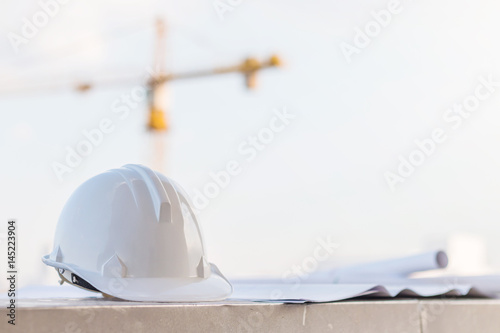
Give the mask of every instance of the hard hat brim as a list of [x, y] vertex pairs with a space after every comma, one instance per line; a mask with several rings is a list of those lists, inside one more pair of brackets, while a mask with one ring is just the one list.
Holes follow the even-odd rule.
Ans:
[[121, 299], [134, 301], [169, 302], [189, 302], [212, 301], [222, 301], [231, 295], [232, 291], [232, 287], [228, 280], [223, 276], [215, 265], [210, 264], [211, 272], [207, 278], [194, 277], [182, 278], [144, 278], [104, 277], [99, 274], [82, 270], [75, 266], [61, 262], [57, 262], [50, 259], [49, 255], [42, 257], [42, 261], [46, 264], [53, 267], [68, 270], [81, 277], [101, 292]]

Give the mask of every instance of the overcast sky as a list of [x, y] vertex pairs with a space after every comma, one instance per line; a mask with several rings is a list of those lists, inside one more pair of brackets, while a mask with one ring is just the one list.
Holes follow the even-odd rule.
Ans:
[[[500, 87], [495, 87], [456, 128], [444, 119], [447, 109], [477, 93], [489, 91], [480, 78], [500, 81], [497, 5], [489, 1], [401, 1], [385, 26], [370, 38], [367, 47], [356, 47], [355, 36], [375, 21], [372, 12], [389, 11], [390, 1], [259, 1], [243, 1], [220, 18], [211, 1], [67, 1], [16, 53], [8, 37], [22, 34], [23, 18], [30, 20], [41, 8], [37, 1], [8, 1], [0, 4], [0, 91], [53, 83], [56, 87], [0, 94], [1, 220], [18, 219], [21, 284], [56, 283], [56, 275], [41, 263], [40, 257], [50, 252], [57, 219], [66, 200], [78, 185], [93, 175], [130, 162], [158, 166], [157, 149], [164, 151], [165, 172], [193, 195], [211, 181], [210, 172], [222, 171], [231, 159], [239, 162], [242, 169], [200, 215], [210, 258], [229, 276], [272, 274], [280, 277], [292, 264], [300, 264], [317, 247], [317, 238], [329, 236], [341, 245], [330, 260], [332, 264], [412, 253], [439, 245], [444, 246], [447, 236], [459, 232], [479, 234], [487, 243], [491, 262], [500, 264], [498, 243], [500, 207], [500, 136], [499, 125]], [[147, 104], [139, 103], [123, 120], [113, 112], [112, 104], [141, 84], [153, 60], [154, 21], [159, 15], [167, 21], [167, 70], [175, 72], [236, 64], [251, 55], [263, 59], [276, 52], [284, 59], [285, 67], [258, 73], [259, 86], [255, 91], [246, 91], [243, 78], [238, 74], [175, 82], [169, 85], [171, 131], [159, 139], [146, 132]], [[73, 149], [85, 138], [81, 131], [96, 129], [104, 117], [112, 120], [114, 128], [82, 163], [59, 181], [53, 170], [53, 162], [64, 163], [68, 147]], [[392, 191], [386, 179], [387, 171], [397, 175], [401, 156], [406, 159], [418, 148], [415, 142], [431, 138], [435, 129], [442, 129], [446, 139]], [[277, 110], [286, 110], [295, 116], [250, 162], [237, 148], [269, 125]], [[92, 80], [104, 77], [139, 78], [116, 85], [98, 85], [84, 95], [73, 91], [69, 83]], [[347, 60], [341, 46], [348, 44], [358, 49]]]

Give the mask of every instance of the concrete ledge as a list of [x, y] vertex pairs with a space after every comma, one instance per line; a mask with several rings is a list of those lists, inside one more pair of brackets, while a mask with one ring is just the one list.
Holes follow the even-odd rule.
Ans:
[[457, 300], [443, 300], [421, 301], [422, 333], [435, 333], [439, 332], [446, 333], [468, 333], [473, 332], [490, 333], [496, 333], [500, 332], [500, 300], [466, 300], [461, 299]]
[[393, 333], [500, 332], [500, 300], [376, 300], [351, 301], [317, 304], [281, 304], [234, 302], [204, 303], [198, 304], [174, 304], [140, 303], [89, 298], [87, 299], [52, 299], [18, 300], [16, 326], [8, 325], [4, 315], [0, 327], [2, 332], [51, 332], [81, 333], [86, 332], [360, 332], [367, 333], [374, 332]]

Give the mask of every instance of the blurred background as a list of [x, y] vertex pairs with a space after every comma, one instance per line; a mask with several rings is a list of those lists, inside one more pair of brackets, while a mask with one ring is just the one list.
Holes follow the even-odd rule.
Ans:
[[[57, 284], [56, 272], [42, 264], [41, 257], [51, 251], [56, 224], [63, 205], [78, 185], [98, 173], [130, 163], [145, 164], [176, 180], [198, 200], [216, 174], [226, 169], [228, 161], [237, 161], [242, 171], [217, 191], [199, 211], [209, 257], [228, 277], [279, 276], [312, 255], [319, 238], [333, 241], [340, 245], [323, 265], [339, 265], [442, 248], [476, 254], [470, 261], [478, 266], [500, 266], [500, 172], [500, 113], [500, 91], [494, 91], [455, 128], [443, 118], [449, 108], [474, 94], [481, 77], [500, 81], [499, 4], [489, 1], [378, 1], [216, 0], [155, 1], [151, 0], [55, 1], [5, 0], [0, 5], [0, 217], [3, 222], [0, 237], [4, 249], [7, 219], [18, 220], [19, 285]], [[397, 174], [401, 156], [407, 158], [418, 147], [414, 141], [429, 138], [436, 127], [444, 130], [447, 138], [407, 177], [391, 189], [386, 172]], [[291, 115], [283, 130], [269, 134], [269, 126], [278, 113]], [[95, 144], [91, 142], [85, 133], [94, 133]], [[246, 148], [256, 153], [241, 153]]]

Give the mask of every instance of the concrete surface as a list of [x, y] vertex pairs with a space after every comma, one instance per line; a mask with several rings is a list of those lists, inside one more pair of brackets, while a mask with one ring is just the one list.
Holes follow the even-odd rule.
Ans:
[[236, 302], [228, 302], [193, 304], [174, 304], [140, 303], [113, 300], [89, 298], [85, 299], [52, 299], [18, 300], [15, 326], [7, 324], [7, 319], [4, 314], [0, 326], [2, 332], [42, 333], [47, 332], [83, 333], [88, 332], [342, 332], [423, 333], [500, 332], [500, 300], [446, 299], [420, 300], [363, 300], [316, 304], [280, 304]]

